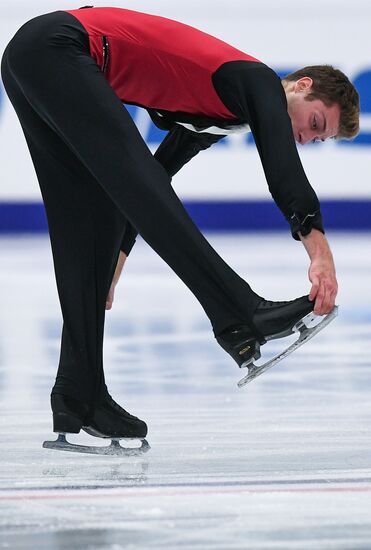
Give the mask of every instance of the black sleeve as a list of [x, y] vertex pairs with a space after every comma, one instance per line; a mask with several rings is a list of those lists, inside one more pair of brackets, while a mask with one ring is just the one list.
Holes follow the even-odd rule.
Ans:
[[293, 237], [299, 241], [298, 231], [303, 235], [308, 235], [313, 227], [324, 232], [318, 199], [306, 176], [297, 151], [290, 118], [288, 114], [286, 96], [279, 78], [274, 71], [262, 63], [236, 61], [226, 63], [219, 68], [213, 76], [214, 87], [224, 103], [235, 115], [249, 123], [255, 140], [269, 188], [273, 198], [290, 224]]
[[127, 222], [127, 223], [124, 234], [121, 244], [120, 248], [122, 252], [123, 252], [128, 256], [132, 249], [135, 243], [138, 233], [134, 227], [129, 223], [131, 222]]
[[[188, 162], [202, 150], [206, 149], [224, 137], [224, 135], [214, 135], [203, 132], [197, 133], [186, 129], [180, 125], [175, 124], [165, 137], [154, 154], [154, 156], [163, 166], [171, 178]], [[120, 249], [128, 256], [136, 240], [137, 232], [128, 222]]]
[[209, 134], [204, 132], [200, 133], [191, 131], [176, 123], [166, 136], [154, 154], [155, 158], [159, 161], [168, 173], [171, 178], [188, 162], [202, 150], [209, 148], [213, 144], [226, 136]]

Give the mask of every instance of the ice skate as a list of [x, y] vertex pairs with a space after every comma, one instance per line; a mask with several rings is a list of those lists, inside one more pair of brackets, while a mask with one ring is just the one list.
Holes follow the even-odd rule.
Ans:
[[80, 445], [68, 442], [65, 433], [60, 432], [56, 440], [52, 441], [44, 441], [42, 448], [91, 454], [123, 456], [137, 456], [146, 453], [150, 448], [149, 444], [145, 438], [132, 438], [141, 443], [138, 447], [124, 447], [120, 444], [120, 440], [126, 442], [133, 440], [131, 438], [124, 437], [120, 438], [114, 438], [110, 436], [104, 436], [111, 439], [111, 444], [106, 446], [98, 446]]
[[[42, 447], [50, 449], [93, 454], [124, 456], [140, 455], [151, 449], [145, 438], [147, 434], [147, 426], [144, 422], [126, 411], [115, 402], [108, 393], [105, 401], [95, 408], [93, 412], [89, 412], [89, 408], [84, 404], [67, 396], [52, 393], [51, 400], [53, 415], [53, 431], [59, 434], [55, 441], [45, 441]], [[78, 434], [81, 429], [90, 435], [106, 439], [111, 439], [111, 444], [107, 446], [100, 446], [78, 445], [67, 441], [66, 434]], [[131, 447], [121, 446], [120, 441], [127, 442], [136, 440], [141, 446]]]
[[[283, 302], [277, 302], [263, 300], [259, 305], [253, 317], [253, 322], [257, 332], [254, 335], [247, 325], [239, 325], [226, 330], [217, 337], [218, 342], [233, 358], [238, 364], [240, 368], [248, 368], [248, 374], [238, 382], [238, 386], [242, 387], [253, 380], [258, 376], [278, 363], [305, 343], [323, 329], [336, 317], [338, 310], [336, 305], [329, 314], [322, 317], [313, 313], [314, 302], [309, 301], [308, 296], [304, 296], [295, 300]], [[260, 365], [255, 364], [254, 360], [261, 358], [260, 346], [271, 340], [285, 337], [297, 332], [299, 335], [298, 339], [286, 349], [268, 361]]]

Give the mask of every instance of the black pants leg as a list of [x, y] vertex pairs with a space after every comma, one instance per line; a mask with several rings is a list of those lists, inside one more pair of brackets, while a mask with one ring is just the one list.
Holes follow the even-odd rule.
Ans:
[[126, 223], [126, 219], [102, 188], [60, 138], [35, 112], [23, 95], [16, 81], [10, 78], [5, 58], [3, 64], [7, 92], [17, 112], [21, 113], [20, 120], [36, 171], [47, 215], [58, 291], [64, 321], [62, 333], [60, 360], [57, 377], [53, 390], [88, 402], [103, 397], [106, 391], [103, 369], [103, 340], [106, 297], [112, 280]]
[[[7, 47], [2, 60], [2, 75], [5, 87], [14, 106], [25, 132], [42, 190], [47, 213], [57, 280], [70, 353], [69, 361], [79, 365], [81, 346], [91, 345], [86, 357], [93, 363], [86, 366], [85, 380], [96, 378], [89, 386], [89, 393], [97, 386], [96, 340], [102, 328], [106, 295], [109, 285], [107, 273], [112, 276], [112, 265], [117, 258], [118, 248], [116, 243], [121, 241], [124, 220], [128, 219], [142, 236], [179, 276], [199, 300], [217, 334], [230, 325], [243, 322], [251, 325], [252, 316], [261, 299], [217, 254], [192, 222], [172, 188], [166, 172], [151, 154], [131, 119], [95, 62], [89, 55], [87, 37], [82, 27], [77, 29], [74, 40], [63, 32], [68, 25], [76, 26], [76, 19], [62, 11], [34, 18], [21, 28]], [[111, 245], [107, 245], [107, 238], [94, 250], [96, 237], [113, 212], [119, 217], [120, 236], [113, 229]], [[93, 280], [84, 294], [79, 307], [65, 297], [83, 289], [85, 281], [89, 276]], [[90, 193], [96, 197], [94, 216], [88, 206]], [[102, 271], [104, 280], [98, 292], [94, 286]], [[15, 100], [15, 87], [23, 95], [23, 101]], [[60, 174], [61, 166], [66, 164], [69, 170]], [[108, 206], [99, 205], [103, 195]], [[77, 181], [84, 173], [84, 183]], [[68, 208], [73, 203], [74, 215]], [[90, 335], [84, 340], [81, 333]], [[68, 329], [72, 321], [75, 328]], [[29, 116], [30, 108], [35, 116]], [[71, 238], [76, 241], [72, 247]], [[72, 229], [66, 229], [68, 223]]]

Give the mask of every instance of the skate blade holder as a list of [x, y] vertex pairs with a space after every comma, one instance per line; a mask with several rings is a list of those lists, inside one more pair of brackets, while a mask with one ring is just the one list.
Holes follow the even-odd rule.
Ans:
[[[149, 451], [150, 450], [150, 446], [146, 439], [142, 438], [112, 438], [110, 446], [93, 446], [73, 444], [67, 441], [65, 433], [59, 433], [58, 438], [54, 441], [44, 441], [43, 448], [62, 451], [66, 451], [98, 455], [109, 456], [139, 456]], [[119, 441], [140, 441], [141, 443], [140, 447], [122, 447]]]
[[[294, 325], [292, 329], [292, 333], [298, 333], [299, 335], [298, 339], [285, 350], [268, 361], [260, 365], [255, 364], [251, 361], [241, 366], [241, 368], [246, 367], [248, 368], [248, 374], [237, 383], [240, 388], [244, 386], [266, 371], [271, 368], [304, 344], [322, 330], [331, 322], [335, 319], [338, 314], [338, 306], [334, 306], [333, 310], [330, 313], [323, 317], [317, 315], [312, 312], [307, 315]], [[274, 338], [269, 336], [265, 339], [268, 341]]]

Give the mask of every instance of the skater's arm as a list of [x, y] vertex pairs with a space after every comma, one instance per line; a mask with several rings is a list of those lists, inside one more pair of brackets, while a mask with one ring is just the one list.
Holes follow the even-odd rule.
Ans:
[[209, 134], [204, 132], [200, 133], [194, 132], [183, 127], [181, 125], [175, 124], [165, 137], [156, 151], [154, 156], [162, 165], [172, 178], [179, 170], [202, 150], [204, 150], [225, 137], [224, 135], [217, 135]]
[[110, 310], [113, 304], [115, 288], [120, 278], [122, 270], [124, 266], [125, 262], [135, 243], [136, 239], [138, 233], [134, 227], [127, 221], [125, 230], [123, 238], [121, 243], [119, 255], [115, 271], [108, 295], [106, 301], [106, 310]]
[[315, 305], [314, 312], [319, 315], [323, 315], [329, 313], [334, 306], [338, 288], [336, 277], [335, 267], [332, 254], [326, 238], [320, 231], [314, 229], [306, 236], [299, 235], [302, 242], [311, 260], [309, 271], [309, 279], [312, 285], [309, 297], [310, 300], [315, 300]]
[[213, 76], [214, 85], [226, 106], [240, 119], [249, 123], [252, 130], [270, 191], [274, 200], [290, 224], [293, 237], [299, 241], [299, 232], [303, 235], [308, 235], [313, 227], [324, 233], [321, 216], [319, 201], [305, 174], [297, 151], [290, 118], [288, 114], [286, 96], [279, 77], [269, 68], [261, 63], [237, 61], [225, 64]]
[[124, 235], [122, 241], [120, 249], [124, 253], [126, 257], [127, 256], [129, 255], [135, 243], [138, 233], [134, 227], [129, 223], [131, 222], [127, 222]]

